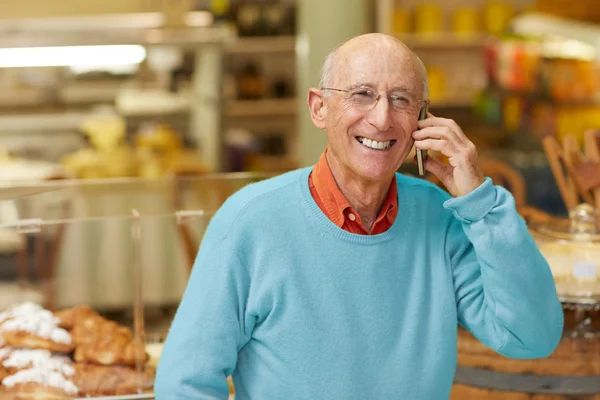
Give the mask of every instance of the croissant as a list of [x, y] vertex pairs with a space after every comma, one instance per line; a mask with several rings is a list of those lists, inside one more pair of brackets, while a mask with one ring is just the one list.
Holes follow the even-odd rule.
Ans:
[[[85, 317], [77, 320], [72, 331], [73, 340], [76, 344], [74, 358], [76, 362], [86, 362], [104, 365], [113, 365], [118, 364], [135, 365], [138, 358], [136, 355], [136, 348], [132, 332], [129, 328], [120, 325], [114, 322], [97, 315], [89, 315]], [[149, 358], [142, 347], [140, 357], [144, 363]]]
[[76, 321], [92, 316], [100, 316], [93, 309], [86, 305], [81, 305], [75, 307], [54, 312], [55, 317], [57, 317], [59, 321], [59, 326], [65, 329], [71, 330], [75, 327]]
[[4, 378], [9, 375], [7, 370], [5, 369], [0, 365], [0, 384], [1, 384]]
[[76, 372], [73, 380], [80, 390], [80, 396], [97, 396], [134, 394], [138, 393], [138, 388], [146, 392], [152, 390], [154, 378], [154, 370], [147, 368], [139, 373], [134, 368], [123, 366], [105, 366], [83, 363], [75, 365]]

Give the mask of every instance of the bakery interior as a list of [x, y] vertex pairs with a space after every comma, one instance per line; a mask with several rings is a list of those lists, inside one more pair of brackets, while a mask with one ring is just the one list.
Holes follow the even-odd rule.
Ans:
[[[229, 195], [247, 184], [316, 162], [325, 145], [325, 135], [312, 126], [305, 103], [305, 91], [317, 84], [323, 58], [336, 43], [365, 32], [383, 32], [400, 38], [417, 53], [427, 66], [432, 114], [455, 119], [476, 146], [486, 175], [512, 192], [518, 208], [552, 270], [565, 314], [564, 338], [553, 355], [543, 360], [509, 360], [490, 351], [459, 328], [457, 371], [451, 399], [600, 399], [600, 7], [597, 0], [106, 0], [102, 2], [83, 0], [0, 2], [0, 399], [64, 399], [82, 398], [151, 399], [154, 372], [169, 325], [183, 293], [198, 248], [210, 218]], [[418, 176], [412, 154], [398, 172]], [[231, 400], [236, 390], [230, 381]]]

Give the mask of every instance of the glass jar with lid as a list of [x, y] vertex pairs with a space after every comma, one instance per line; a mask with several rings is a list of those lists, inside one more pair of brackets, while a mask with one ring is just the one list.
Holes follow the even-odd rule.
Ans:
[[558, 294], [563, 302], [586, 303], [595, 303], [600, 302], [600, 236], [599, 215], [598, 211], [588, 204], [583, 203], [571, 210], [568, 219], [553, 219], [548, 221], [532, 222], [528, 226], [541, 252], [548, 262], [555, 280]]

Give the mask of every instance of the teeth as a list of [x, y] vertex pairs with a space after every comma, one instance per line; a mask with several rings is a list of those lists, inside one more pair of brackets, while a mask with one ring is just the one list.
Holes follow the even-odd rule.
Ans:
[[366, 146], [373, 149], [377, 149], [381, 150], [386, 149], [390, 147], [391, 141], [379, 142], [366, 138], [358, 138], [361, 143]]

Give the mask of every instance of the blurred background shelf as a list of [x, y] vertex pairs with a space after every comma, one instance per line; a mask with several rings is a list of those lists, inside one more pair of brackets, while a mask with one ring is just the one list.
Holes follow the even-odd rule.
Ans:
[[273, 53], [294, 53], [296, 46], [296, 37], [291, 35], [286, 35], [284, 36], [250, 37], [243, 37], [234, 39], [227, 43], [225, 47], [225, 52], [231, 54], [258, 54], [267, 55]]
[[492, 36], [485, 33], [477, 33], [462, 35], [451, 32], [441, 32], [437, 33], [420, 34], [412, 33], [398, 33], [393, 35], [414, 50], [440, 50], [467, 49], [480, 50]]
[[431, 106], [430, 106], [433, 110], [437, 109], [456, 108], [471, 108], [477, 95], [477, 92], [467, 90], [461, 93], [448, 94], [448, 95], [438, 99], [432, 99]]
[[293, 98], [291, 99], [269, 99], [247, 100], [232, 100], [228, 101], [226, 110], [227, 116], [231, 118], [252, 117], [286, 116], [295, 116], [297, 112], [297, 100]]

